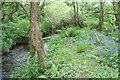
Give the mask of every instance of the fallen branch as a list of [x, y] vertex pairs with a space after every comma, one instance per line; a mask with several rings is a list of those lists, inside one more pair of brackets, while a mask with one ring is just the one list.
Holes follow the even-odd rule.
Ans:
[[99, 38], [95, 32], [95, 34], [96, 38], [99, 43], [101, 42]]

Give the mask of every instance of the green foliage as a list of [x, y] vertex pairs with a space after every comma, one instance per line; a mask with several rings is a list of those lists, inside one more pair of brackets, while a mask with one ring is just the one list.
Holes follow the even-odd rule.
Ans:
[[[50, 59], [50, 64], [53, 65], [50, 69], [52, 68], [52, 70], [49, 70], [45, 73], [51, 77], [57, 78], [62, 77], [70, 77], [68, 78], [75, 77], [82, 77], [99, 78], [103, 78], [101, 77], [108, 78], [117, 78], [118, 66], [117, 64], [118, 62], [117, 54], [118, 55], [117, 49], [117, 45], [115, 41], [109, 40], [112, 38], [109, 38], [98, 32], [94, 29], [92, 31], [89, 27], [85, 27], [79, 31], [79, 34], [75, 35], [78, 37], [61, 37], [64, 35], [60, 35], [63, 33], [61, 30], [61, 33], [56, 37], [50, 40], [50, 49], [48, 53], [47, 55], [46, 53], [46, 58], [48, 59], [48, 63]], [[95, 35], [97, 35], [100, 40], [100, 44], [97, 40]], [[67, 32], [68, 29], [64, 30], [63, 28], [64, 34], [66, 32]], [[54, 70], [53, 71], [53, 66], [56, 69]], [[105, 74], [104, 74], [100, 72], [105, 72]], [[114, 73], [116, 72], [117, 74], [115, 75]], [[77, 54], [77, 53], [81, 53], [82, 54]]]
[[[47, 54], [44, 55], [46, 56], [45, 58], [48, 65], [49, 70], [48, 68], [46, 71], [42, 70], [42, 68], [37, 66], [40, 66], [38, 62], [36, 57], [32, 58], [29, 63], [27, 63], [23, 66], [19, 68], [16, 68], [12, 75], [11, 76], [12, 78], [16, 77], [23, 78], [28, 78], [35, 77], [44, 78], [48, 77], [55, 78], [74, 78], [79, 78], [83, 77], [90, 78], [117, 78], [118, 76], [118, 64], [117, 66], [118, 61], [117, 54], [118, 56], [117, 47], [117, 43], [113, 40], [96, 31], [95, 29], [91, 30], [87, 27], [84, 28], [79, 31], [78, 28], [79, 34], [75, 35], [78, 37], [62, 37], [61, 33], [49, 40], [49, 50]], [[95, 35], [97, 35], [100, 40], [100, 44], [97, 40]], [[67, 31], [69, 29], [66, 29], [66, 33]], [[21, 74], [24, 73], [26, 74]], [[89, 34], [88, 32], [89, 30]], [[83, 35], [80, 35], [81, 34]], [[78, 54], [79, 53], [81, 54]]]
[[[115, 74], [113, 74], [118, 72], [117, 67], [118, 67], [117, 63], [118, 61], [117, 57], [118, 53], [117, 50], [116, 52], [117, 46], [115, 41], [108, 40], [112, 38], [108, 38], [102, 34], [96, 31], [95, 29], [91, 30], [87, 27], [82, 29], [78, 32], [80, 33], [75, 36], [79, 36], [77, 38], [75, 37], [62, 37], [61, 33], [56, 37], [53, 38], [48, 41], [50, 42], [49, 49], [50, 49], [48, 53], [47, 55], [46, 53], [46, 60], [48, 64], [49, 69], [44, 72], [46, 73], [40, 73], [41, 68], [40, 67], [34, 69], [33, 65], [39, 65], [36, 63], [30, 63], [26, 65], [25, 65], [25, 70], [22, 71], [21, 68], [17, 69], [19, 73], [21, 70], [22, 72], [23, 73], [27, 73], [22, 76], [24, 77], [30, 77], [32, 76], [45, 78], [48, 77], [54, 78], [65, 77], [70, 77], [68, 78], [74, 77], [76, 78], [81, 77], [100, 78], [104, 77], [105, 78], [115, 78], [119, 77]], [[96, 36], [93, 35], [97, 35], [101, 42], [99, 44], [97, 41]], [[33, 59], [33, 62], [37, 60]], [[66, 33], [67, 31], [69, 29], [66, 29]], [[76, 54], [79, 53], [82, 52], [81, 54]], [[105, 72], [104, 74], [100, 72]], [[21, 76], [21, 72], [19, 75]], [[27, 66], [29, 67], [26, 68], [26, 66]], [[32, 72], [29, 71], [31, 70]], [[89, 34], [88, 32], [89, 30]], [[97, 70], [97, 74], [96, 72]], [[83, 35], [80, 35], [81, 34]], [[25, 71], [27, 72], [24, 72]]]
[[51, 73], [52, 77], [56, 77], [57, 75], [58, 66], [55, 66], [55, 64], [52, 64], [51, 71]]
[[[76, 53], [74, 51], [67, 48], [62, 48], [60, 49], [55, 52], [56, 56], [57, 57], [53, 57], [53, 61], [55, 61], [57, 63], [65, 64], [74, 63], [74, 61], [75, 57], [73, 53]], [[64, 58], [63, 56], [64, 54]], [[69, 57], [70, 56], [72, 57]]]
[[11, 23], [1, 24], [0, 27], [5, 28], [5, 30], [3, 30], [1, 36], [0, 34], [2, 42], [1, 44], [2, 46], [2, 50], [8, 52], [11, 47], [11, 46], [16, 44], [16, 41], [14, 41], [17, 37], [16, 31], [15, 33], [14, 30], [15, 30], [17, 25], [15, 23], [9, 22]]
[[66, 21], [70, 19], [72, 14], [72, 8], [66, 5], [68, 4], [61, 2], [52, 2], [54, 3], [47, 5], [49, 6], [45, 6], [45, 14], [46, 18], [48, 18], [53, 24], [57, 24], [61, 22], [62, 20]]
[[28, 31], [27, 30], [29, 26], [27, 25], [30, 23], [24, 20], [22, 21], [20, 21], [19, 24], [18, 24], [11, 22], [5, 24], [1, 24], [0, 27], [4, 28], [6, 30], [3, 30], [1, 35], [2, 39], [2, 43], [1, 43], [3, 51], [7, 51], [8, 52], [10, 48], [18, 42], [17, 39], [17, 38], [22, 37], [28, 37]]
[[[46, 78], [45, 75], [43, 75], [45, 71], [43, 68], [43, 66], [42, 68], [38, 61], [38, 57], [36, 56], [33, 57], [29, 59], [31, 60], [28, 60], [25, 64], [21, 64], [21, 65], [22, 66], [18, 67], [15, 68], [10, 76], [12, 78]], [[30, 53], [28, 53], [27, 54], [30, 58]]]
[[88, 45], [84, 43], [80, 43], [74, 47], [75, 49], [78, 53], [83, 52], [88, 48]]
[[22, 19], [17, 22], [19, 30], [24, 31], [22, 32], [26, 32], [26, 36], [28, 31], [29, 31], [30, 27], [30, 23], [28, 19]]
[[46, 19], [48, 18], [43, 18], [41, 23], [40, 24], [42, 35], [49, 35], [51, 33], [52, 25], [50, 21], [51, 20]]
[[[88, 73], [91, 73], [89, 75], [87, 74], [88, 77], [95, 78], [99, 78], [97, 77], [101, 78], [118, 78], [118, 73], [114, 73], [119, 71], [118, 70], [118, 69], [115, 70], [106, 66], [105, 67], [103, 66], [101, 67], [105, 69], [100, 69], [96, 71], [98, 72], [93, 71], [95, 70], [90, 70], [92, 71]], [[113, 76], [114, 76], [115, 77], [113, 77]]]
[[97, 28], [97, 27], [99, 23], [99, 19], [97, 18], [89, 17], [88, 19], [88, 16], [84, 22], [84, 24], [86, 27]]
[[[98, 2], [94, 3], [82, 2], [84, 3], [79, 3], [79, 9], [78, 15], [80, 19], [83, 18], [84, 24], [83, 28], [76, 27], [72, 27], [60, 30], [58, 30], [58, 33], [56, 37], [54, 37], [48, 41], [49, 45], [49, 50], [47, 54], [45, 54], [45, 58], [48, 65], [48, 69], [44, 70], [41, 66], [38, 61], [38, 59], [36, 56], [31, 58], [26, 63], [22, 64], [21, 65], [20, 67], [16, 67], [13, 71], [11, 75], [11, 78], [44, 78], [48, 77], [55, 78], [85, 78], [118, 78], [118, 43], [115, 41], [119, 40], [117, 35], [119, 31], [117, 29], [114, 33], [113, 29], [115, 28], [116, 30], [117, 26], [113, 27], [113, 22], [114, 16], [110, 15], [105, 15], [104, 18], [104, 24], [102, 33], [99, 32], [92, 28], [97, 28], [97, 27], [99, 23], [99, 19], [98, 14], [99, 14], [98, 10], [100, 6]], [[52, 28], [56, 26], [53, 25], [60, 25], [64, 23], [65, 22], [69, 22], [68, 25], [71, 21], [68, 20], [71, 20], [73, 16], [73, 8], [72, 3], [54, 2], [53, 2], [48, 5], [45, 5], [43, 11], [44, 17], [41, 18], [40, 26], [41, 28], [42, 35], [49, 35], [51, 31]], [[13, 44], [14, 45], [18, 42], [16, 38], [23, 37], [28, 37], [28, 32], [30, 28], [30, 23], [28, 19], [20, 19], [25, 16], [26, 18], [26, 15], [22, 13], [22, 16], [20, 12], [20, 15], [18, 19], [18, 14], [19, 13], [15, 12], [12, 17], [12, 18], [16, 18], [14, 19], [16, 23], [12, 22], [0, 25], [0, 27], [6, 28], [4, 29], [0, 35], [2, 40], [0, 44], [1, 44], [4, 51], [9, 51], [9, 50]], [[8, 14], [15, 9], [8, 5], [12, 5], [12, 3], [7, 3], [3, 6], [2, 10], [3, 14]], [[105, 2], [104, 9], [105, 13], [114, 13], [111, 9], [112, 5], [106, 6]], [[5, 21], [9, 20], [7, 18], [6, 16]], [[29, 15], [29, 10], [28, 12]], [[26, 9], [27, 10], [27, 6]]]
[[103, 31], [104, 34], [107, 35], [111, 35], [111, 31], [112, 33], [114, 29], [115, 29], [112, 24], [111, 24], [108, 22], [104, 22]]
[[79, 28], [75, 27], [73, 28], [69, 28], [61, 30], [58, 30], [58, 33], [60, 33], [60, 36], [63, 37], [74, 37], [78, 35], [79, 35]]
[[119, 30], [117, 28], [114, 33], [113, 30], [110, 34], [111, 38], [115, 41], [118, 41], [119, 40], [119, 36], [118, 33], [119, 35]]

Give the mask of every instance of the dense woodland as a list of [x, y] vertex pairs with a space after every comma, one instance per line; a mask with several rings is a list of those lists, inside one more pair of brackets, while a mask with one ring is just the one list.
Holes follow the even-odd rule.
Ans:
[[[49, 78], [47, 77], [56, 78], [118, 78], [118, 52], [119, 48], [118, 45], [120, 42], [119, 38], [120, 22], [120, 1], [116, 2], [114, 0], [110, 2], [105, 2], [102, 0], [99, 2], [75, 2], [71, 0], [66, 0], [62, 2], [54, 0], [52, 1], [44, 0], [40, 2], [33, 0], [33, 2], [0, 2], [0, 30], [1, 34], [0, 40], [1, 50], [2, 56], [5, 56], [6, 62], [3, 58], [3, 64], [2, 68], [8, 67], [2, 72], [7, 72], [4, 74], [9, 76], [6, 78]], [[8, 69], [10, 66], [4, 64], [10, 64], [8, 57], [8, 55], [11, 56], [10, 60], [17, 60], [14, 66], [12, 66], [9, 71]], [[27, 51], [22, 52], [22, 49], [26, 49], [27, 46]], [[22, 47], [23, 48], [18, 51], [18, 47]], [[21, 61], [24, 57], [26, 61]], [[15, 65], [20, 64], [19, 67]], [[10, 74], [5, 74], [10, 72]]]

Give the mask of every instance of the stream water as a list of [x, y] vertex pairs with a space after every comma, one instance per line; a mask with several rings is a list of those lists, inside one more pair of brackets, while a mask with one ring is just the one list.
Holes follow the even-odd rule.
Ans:
[[[15, 68], [13, 67], [18, 67], [22, 64], [23, 64], [28, 61], [29, 61], [29, 57], [25, 54], [28, 52], [28, 45], [27, 44], [25, 45], [19, 45], [15, 46], [11, 52], [7, 54], [2, 53], [4, 54], [2, 54], [2, 59], [0, 58], [2, 62], [2, 71], [1, 69], [2, 74], [2, 78], [9, 78], [11, 73], [11, 70]], [[50, 45], [46, 42], [45, 44], [44, 42], [44, 52], [47, 53], [48, 51], [48, 45]]]

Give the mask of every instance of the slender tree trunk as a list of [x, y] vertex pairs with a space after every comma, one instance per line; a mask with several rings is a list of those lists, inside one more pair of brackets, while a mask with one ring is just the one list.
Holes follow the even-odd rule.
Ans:
[[100, 5], [100, 14], [99, 21], [99, 25], [98, 29], [101, 33], [102, 29], [104, 22], [104, 10], [103, 6], [104, 8], [104, 4], [103, 0], [101, 0]]
[[75, 2], [73, 2], [74, 14], [74, 25], [76, 26], [77, 25], [77, 21], [76, 10]]
[[[2, 11], [2, 14], [1, 23], [4, 24], [5, 14], [4, 15]], [[1, 12], [3, 7], [4, 6], [4, 2], [1, 2]]]
[[[2, 19], [3, 17], [2, 12], [1, 8], [2, 10], [2, 2], [0, 2], [0, 24], [2, 24]], [[0, 27], [0, 31], [4, 29]], [[0, 46], [0, 48], [1, 48], [1, 47]]]
[[[118, 3], [118, 28], [120, 31], [120, 0]], [[120, 34], [119, 33], [119, 35], [120, 35]], [[120, 38], [119, 37], [119, 39], [120, 39]]]
[[2, 13], [2, 9], [1, 11], [2, 7], [2, 2], [0, 2], [0, 23], [2, 23], [2, 15], [3, 17]]
[[74, 22], [75, 26], [78, 26], [79, 25], [79, 21], [78, 10], [79, 10], [78, 6], [78, 2], [73, 2], [74, 14]]
[[79, 18], [79, 4], [80, 3], [76, 2], [71, 3], [73, 4], [74, 14], [74, 24], [75, 26], [79, 26], [82, 27], [83, 23], [82, 19]]
[[33, 51], [31, 52], [36, 53], [37, 53], [37, 55], [39, 59], [40, 65], [41, 63], [43, 67], [46, 68], [46, 65], [44, 57], [44, 44], [42, 39], [40, 30], [39, 17], [39, 13], [38, 2], [35, 1], [37, 0], [32, 0], [35, 2], [31, 2], [30, 15], [31, 28], [30, 31], [30, 42], [31, 48]]
[[[119, 6], [118, 2], [114, 2], [116, 1], [114, 0], [113, 1], [112, 5], [113, 3], [113, 9], [114, 13], [118, 13], [119, 9], [118, 11], [119, 8], [117, 7]], [[115, 24], [117, 27], [119, 23], [118, 20], [118, 14], [114, 14], [115, 16], [116, 21], [115, 19]]]
[[79, 23], [79, 17], [78, 14], [79, 16], [78, 10], [79, 12], [78, 3], [77, 1], [76, 4], [76, 13], [77, 21], [77, 25], [81, 25]]

